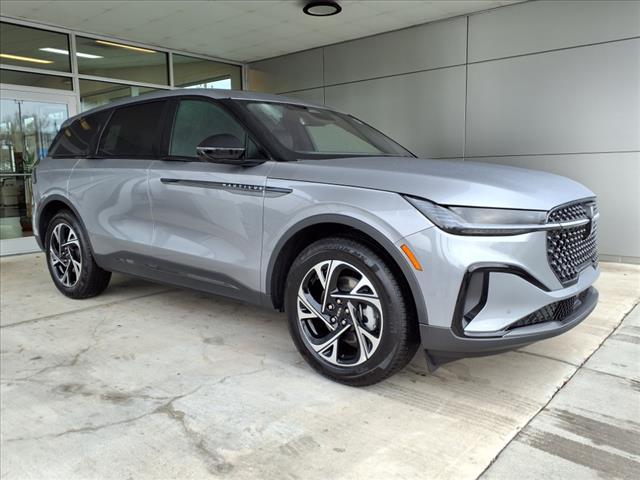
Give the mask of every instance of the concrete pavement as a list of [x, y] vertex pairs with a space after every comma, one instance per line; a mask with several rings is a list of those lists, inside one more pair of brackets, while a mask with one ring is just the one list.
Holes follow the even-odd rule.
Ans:
[[553, 399], [517, 436], [504, 450], [481, 478], [488, 480], [495, 479], [579, 478], [584, 479], [617, 478], [631, 479], [640, 477], [640, 307], [636, 307], [633, 311]]
[[[0, 259], [0, 332], [1, 376], [0, 403], [0, 474], [3, 479], [44, 478], [194, 478], [262, 479], [369, 478], [477, 478], [523, 427], [528, 424], [640, 300], [640, 266], [605, 264], [598, 285], [602, 300], [592, 315], [570, 333], [515, 352], [452, 363], [429, 375], [420, 356], [407, 369], [380, 385], [358, 389], [337, 385], [315, 374], [299, 357], [289, 338], [284, 315], [195, 292], [174, 289], [116, 276], [107, 292], [94, 300], [74, 301], [60, 295], [49, 279], [42, 254]], [[605, 452], [629, 457], [627, 453], [609, 445]], [[591, 358], [611, 365], [604, 348], [601, 356]], [[604, 397], [593, 402], [611, 401]]]

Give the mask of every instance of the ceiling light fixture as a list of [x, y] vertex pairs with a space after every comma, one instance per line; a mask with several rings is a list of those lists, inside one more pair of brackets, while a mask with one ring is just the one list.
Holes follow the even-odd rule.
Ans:
[[102, 40], [97, 40], [95, 41], [97, 44], [111, 46], [137, 51], [145, 53], [158, 53], [154, 50], [144, 48], [121, 44], [113, 42]]
[[331, 16], [340, 13], [342, 9], [339, 4], [334, 1], [309, 1], [303, 8], [303, 12], [308, 15], [312, 16], [321, 17]]
[[[40, 48], [39, 50], [52, 53], [56, 53], [60, 54], [69, 55], [69, 53], [67, 50], [54, 48], [50, 47], [43, 47], [45, 48]], [[90, 54], [79, 52], [75, 53], [79, 57], [93, 59], [104, 58], [104, 57], [97, 55]]]
[[54, 61], [40, 59], [36, 58], [16, 55], [4, 53], [0, 53], [0, 58], [4, 58], [12, 60], [16, 60], [21, 61], [42, 64], [50, 64]]

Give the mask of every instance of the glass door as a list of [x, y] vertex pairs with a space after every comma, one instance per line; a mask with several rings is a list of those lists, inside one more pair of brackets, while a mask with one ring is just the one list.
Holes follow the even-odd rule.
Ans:
[[32, 211], [32, 196], [31, 173], [35, 163], [46, 156], [50, 145], [62, 123], [70, 116], [75, 114], [76, 99], [73, 94], [53, 92], [20, 90], [0, 85], [0, 255], [7, 255], [37, 251], [38, 247], [33, 236], [31, 223]]

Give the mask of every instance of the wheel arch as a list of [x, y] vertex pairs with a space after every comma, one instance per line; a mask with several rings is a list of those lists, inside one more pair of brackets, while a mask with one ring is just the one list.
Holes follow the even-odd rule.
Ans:
[[382, 233], [367, 223], [349, 216], [334, 214], [323, 214], [308, 218], [292, 226], [278, 241], [269, 259], [266, 275], [266, 297], [273, 307], [279, 310], [284, 308], [284, 292], [287, 274], [290, 266], [301, 251], [316, 240], [338, 235], [351, 237], [363, 241], [377, 253], [382, 256], [399, 275], [401, 280], [409, 287], [410, 299], [413, 304], [418, 323], [427, 323], [427, 312], [418, 282], [411, 268], [399, 249]]
[[66, 198], [65, 196], [55, 194], [50, 196], [43, 202], [39, 206], [36, 218], [38, 233], [37, 240], [43, 250], [44, 250], [44, 243], [46, 235], [46, 231], [49, 223], [58, 212], [62, 210], [69, 210], [75, 216], [85, 232], [90, 245], [91, 247], [91, 242], [85, 225], [79, 213], [72, 203]]

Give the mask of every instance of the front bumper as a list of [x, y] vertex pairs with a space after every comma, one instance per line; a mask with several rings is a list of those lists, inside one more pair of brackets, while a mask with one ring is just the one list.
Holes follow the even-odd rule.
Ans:
[[456, 335], [451, 328], [420, 324], [420, 331], [422, 345], [433, 364], [440, 364], [459, 358], [495, 354], [519, 348], [537, 341], [553, 337], [561, 334], [576, 326], [590, 314], [597, 305], [598, 297], [598, 292], [594, 287], [589, 287], [581, 304], [576, 310], [562, 321], [551, 321], [523, 327], [509, 331], [498, 337], [472, 337]]
[[[436, 365], [455, 358], [492, 354], [518, 348], [536, 341], [558, 335], [574, 327], [590, 314], [597, 304], [598, 293], [592, 286], [600, 274], [596, 264], [586, 266], [572, 285], [562, 285], [549, 266], [545, 232], [535, 232], [521, 235], [497, 237], [480, 237], [451, 235], [437, 228], [431, 228], [404, 238], [397, 245], [407, 244], [422, 264], [423, 271], [415, 273], [426, 305], [427, 317], [420, 320], [421, 343], [430, 360]], [[542, 319], [537, 313], [551, 310], [551, 314]], [[481, 275], [474, 288], [471, 278]]]

